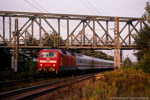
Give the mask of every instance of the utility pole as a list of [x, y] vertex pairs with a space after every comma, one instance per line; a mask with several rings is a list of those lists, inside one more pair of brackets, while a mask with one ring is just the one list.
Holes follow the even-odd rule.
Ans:
[[15, 19], [15, 31], [13, 32], [14, 40], [13, 45], [13, 49], [12, 62], [12, 70], [13, 68], [16, 73], [18, 70], [18, 61], [19, 47], [19, 37], [18, 24], [18, 19]]
[[114, 20], [114, 69], [116, 70], [117, 67], [120, 67], [120, 48], [119, 35], [119, 21], [118, 17], [115, 17]]

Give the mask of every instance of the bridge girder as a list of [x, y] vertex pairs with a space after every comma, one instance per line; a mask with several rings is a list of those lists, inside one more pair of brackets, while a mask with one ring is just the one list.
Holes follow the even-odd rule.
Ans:
[[[114, 40], [115, 42], [114, 35], [114, 28], [116, 27], [110, 27], [110, 24], [114, 24], [114, 20], [116, 17], [112, 16], [99, 16], [83, 15], [61, 14], [42, 13], [24, 12], [23, 12], [22, 12], [0, 11], [0, 25], [1, 23], [0, 30], [1, 28], [0, 35], [0, 48], [13, 48], [13, 43], [15, 39], [13, 35], [14, 29], [13, 31], [14, 24], [13, 23], [15, 18], [18, 18], [19, 23], [18, 27], [19, 37], [19, 48], [57, 48], [84, 49], [114, 49]], [[134, 42], [135, 42], [135, 38], [134, 37], [135, 33], [139, 33], [139, 29], [142, 29], [142, 27], [145, 23], [143, 19], [142, 18], [126, 17], [117, 17], [118, 18], [118, 33], [120, 44], [120, 49], [130, 49], [137, 48]]]

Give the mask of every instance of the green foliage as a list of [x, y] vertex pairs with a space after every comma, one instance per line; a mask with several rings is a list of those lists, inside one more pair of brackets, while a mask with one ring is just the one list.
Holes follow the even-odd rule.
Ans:
[[[117, 71], [105, 73], [105, 77], [102, 79], [94, 83], [91, 84], [93, 85], [87, 84], [88, 85], [84, 88], [87, 89], [87, 87], [87, 86], [93, 89], [88, 89], [89, 90], [88, 94], [87, 92], [83, 92], [83, 98], [87, 98], [87, 100], [91, 98], [96, 98], [104, 100], [110, 100], [111, 97], [148, 97], [150, 91], [147, 89], [145, 88], [149, 88], [150, 82], [148, 84], [148, 80], [150, 80], [150, 77], [146, 77], [146, 75], [140, 70], [136, 71], [138, 70], [130, 68], [128, 69], [118, 69]], [[93, 86], [95, 87], [92, 87]]]
[[139, 33], [136, 37], [136, 41], [135, 42], [138, 47], [139, 47], [139, 51], [135, 54], [138, 58], [138, 60], [144, 59], [142, 58], [145, 57], [145, 56], [150, 54], [150, 27], [149, 26], [145, 26], [142, 30], [141, 29]]
[[92, 57], [94, 57], [108, 60], [113, 60], [113, 57], [108, 55], [101, 51], [89, 50], [77, 50], [73, 52], [84, 54]]
[[130, 58], [127, 57], [124, 61], [123, 64], [125, 66], [131, 66], [131, 62]]
[[18, 70], [19, 68], [19, 71], [17, 72], [12, 71], [14, 70], [7, 69], [3, 71], [1, 71], [0, 78], [1, 80], [0, 81], [7, 81], [11, 80], [26, 79], [31, 78], [35, 77], [33, 78], [39, 77], [37, 73], [37, 61], [33, 61], [32, 59], [28, 59], [27, 61], [23, 62], [22, 66], [19, 66]]
[[[27, 64], [31, 61], [35, 60], [36, 61], [38, 57], [38, 54], [40, 49], [20, 49], [19, 54], [19, 72], [26, 72], [26, 69], [28, 69], [24, 66], [26, 65], [27, 66]], [[30, 66], [30, 65], [29, 64], [29, 66]], [[37, 66], [36, 65], [36, 67], [37, 67]]]
[[24, 68], [24, 72], [27, 72], [31, 74], [34, 73], [36, 73], [37, 69], [37, 65], [38, 67], [37, 62], [36, 60], [36, 62], [31, 59], [29, 59], [25, 64], [23, 67]]
[[143, 16], [143, 17], [145, 20], [146, 21], [150, 24], [150, 2], [147, 2], [146, 5], [145, 9], [146, 11]]
[[54, 33], [50, 35], [45, 35], [45, 36], [42, 40], [42, 41], [44, 44], [45, 45], [54, 45], [52, 46], [57, 47], [58, 44], [61, 44], [65, 42], [62, 38], [62, 37], [57, 34], [54, 34]]
[[140, 61], [137, 65], [137, 67], [141, 69], [146, 73], [150, 73], [150, 54], [147, 55], [142, 59]]
[[[104, 73], [104, 77], [99, 80], [93, 81], [93, 80], [88, 82], [82, 89], [79, 93], [77, 91], [78, 95], [82, 95], [80, 97], [80, 100], [111, 100], [111, 99], [116, 97], [119, 98], [125, 97], [126, 99], [130, 99], [133, 97], [141, 97], [150, 98], [150, 76], [149, 74], [145, 74], [141, 69], [130, 68], [122, 69], [120, 68], [115, 71], [109, 72]], [[75, 100], [77, 99], [72, 99]]]
[[17, 73], [11, 70], [8, 70], [2, 71], [0, 77], [1, 81], [14, 80], [19, 79], [23, 79], [33, 77], [38, 77], [37, 74], [37, 62], [31, 61], [33, 60], [29, 60], [23, 65], [25, 66], [19, 66], [19, 70], [21, 71], [17, 72]]
[[38, 42], [40, 41], [36, 40], [36, 38], [34, 38], [30, 37], [27, 42], [27, 45], [38, 45]]
[[0, 49], [0, 73], [5, 70], [7, 70], [11, 68], [11, 58], [10, 49]]
[[148, 1], [146, 4], [145, 11], [146, 9], [146, 11], [143, 16], [143, 17], [147, 23], [143, 29], [141, 30], [140, 31], [135, 37], [136, 42], [135, 40], [136, 45], [140, 48], [139, 49], [137, 53], [135, 53], [135, 57], [136, 55], [139, 61], [137, 65], [137, 67], [142, 69], [144, 72], [149, 73], [150, 73], [150, 6]]

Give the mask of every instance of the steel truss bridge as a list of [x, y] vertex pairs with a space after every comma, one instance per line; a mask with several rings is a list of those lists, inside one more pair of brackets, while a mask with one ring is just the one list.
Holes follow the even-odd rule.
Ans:
[[[29, 12], [20, 12], [4, 11], [0, 11], [0, 48], [8, 48], [13, 49], [13, 55], [14, 59], [17, 59], [14, 61], [18, 61], [18, 54], [19, 48], [52, 48], [75, 49], [114, 49], [114, 66], [120, 66], [120, 50], [138, 48], [135, 44], [135, 35], [138, 34], [140, 29], [142, 29], [143, 25], [147, 25], [146, 24], [142, 18], [125, 17], [103, 16], [82, 15], [64, 14], [41, 13]], [[17, 67], [14, 67], [15, 71], [17, 71]], [[13, 65], [16, 66], [18, 65]]]
[[[0, 11], [0, 48], [13, 48], [14, 46], [15, 36], [17, 36], [19, 48], [62, 48], [79, 49], [83, 48], [84, 49], [114, 49], [115, 45], [115, 39], [118, 38], [119, 44], [118, 43], [120, 49], [130, 49], [137, 48], [135, 44], [134, 45], [135, 40], [134, 35], [139, 32], [139, 29], [142, 29], [142, 25], [145, 24], [142, 18], [123, 17], [103, 16], [80, 15], [64, 14], [39, 13], [27, 12], [18, 12], [4, 11]], [[18, 20], [18, 24], [17, 22], [15, 27], [15, 21], [16, 17]], [[118, 31], [116, 36], [115, 38], [114, 31]], [[116, 21], [118, 24], [114, 25]], [[17, 31], [18, 35], [15, 35], [15, 34]], [[114, 19], [116, 18], [117, 20]]]

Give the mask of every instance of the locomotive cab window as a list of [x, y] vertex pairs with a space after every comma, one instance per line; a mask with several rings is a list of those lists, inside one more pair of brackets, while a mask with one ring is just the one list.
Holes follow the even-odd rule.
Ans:
[[42, 58], [56, 58], [57, 57], [57, 53], [55, 52], [42, 52], [40, 56]]

